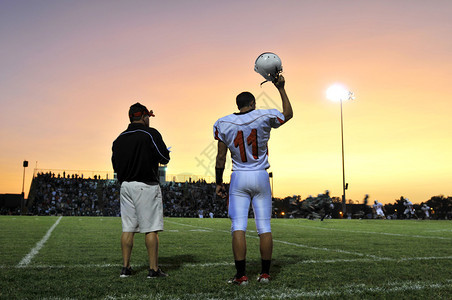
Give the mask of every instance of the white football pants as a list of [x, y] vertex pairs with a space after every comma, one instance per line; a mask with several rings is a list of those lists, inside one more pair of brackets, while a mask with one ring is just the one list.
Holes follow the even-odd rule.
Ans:
[[264, 233], [271, 232], [271, 228], [270, 224], [272, 212], [272, 202], [271, 189], [269, 180], [269, 176], [266, 170], [258, 170], [254, 171], [232, 171], [229, 192], [229, 209], [228, 207], [229, 216], [232, 221], [231, 232], [239, 230], [246, 232], [250, 201], [252, 203], [257, 231], [259, 235]]

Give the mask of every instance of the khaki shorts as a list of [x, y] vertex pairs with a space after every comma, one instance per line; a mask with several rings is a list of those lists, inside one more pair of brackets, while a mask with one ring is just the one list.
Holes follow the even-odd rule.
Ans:
[[150, 185], [140, 182], [132, 181], [134, 182], [124, 182], [121, 184], [120, 197], [120, 202], [122, 226], [122, 232], [138, 232], [143, 233], [159, 231], [163, 231], [163, 207], [161, 190], [159, 185]]

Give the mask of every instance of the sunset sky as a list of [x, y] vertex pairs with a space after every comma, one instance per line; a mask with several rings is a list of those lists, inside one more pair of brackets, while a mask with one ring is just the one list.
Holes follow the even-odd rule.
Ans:
[[361, 1], [342, 0], [256, 1], [29, 1], [1, 0], [0, 5], [0, 193], [21, 193], [24, 160], [30, 161], [26, 173], [25, 190], [27, 195], [34, 169], [88, 170], [112, 172], [111, 147], [113, 141], [128, 125], [128, 107], [138, 101], [154, 110], [156, 117], [151, 119], [151, 126], [157, 128], [172, 151], [167, 174], [214, 175], [215, 145], [211, 127], [218, 118], [236, 111], [235, 96], [245, 90], [254, 93], [259, 108], [281, 108], [281, 101], [276, 89], [270, 82], [260, 86], [263, 78], [253, 70], [256, 57], [266, 51], [276, 52], [282, 60], [287, 93], [294, 109], [294, 119], [272, 133], [269, 145], [271, 171], [274, 175], [274, 196], [279, 197], [299, 195], [303, 198], [329, 190], [334, 197], [342, 195], [340, 104], [327, 99], [325, 93], [328, 86], [339, 82], [355, 93], [356, 100], [343, 102], [346, 182], [348, 182], [347, 198], [362, 202], [365, 194], [384, 203], [391, 203], [403, 195], [415, 203], [426, 201], [436, 195], [452, 196], [452, 1], [399, 0]]

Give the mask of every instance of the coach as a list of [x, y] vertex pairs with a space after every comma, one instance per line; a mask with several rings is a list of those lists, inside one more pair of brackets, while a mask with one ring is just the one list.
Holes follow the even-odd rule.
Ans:
[[158, 267], [158, 249], [159, 243], [158, 232], [163, 230], [163, 206], [158, 171], [159, 164], [166, 164], [170, 161], [169, 153], [160, 133], [155, 129], [149, 127], [149, 118], [155, 115], [144, 106], [139, 103], [135, 103], [130, 107], [129, 114], [130, 123], [127, 129], [119, 135], [113, 143], [112, 152], [112, 160], [113, 168], [121, 185], [120, 194], [120, 200], [122, 227], [121, 243], [123, 266], [119, 277], [127, 277], [133, 274], [130, 261], [133, 245], [134, 236], [135, 232], [145, 233], [145, 242], [149, 258], [149, 270], [147, 278], [165, 277], [169, 276]]

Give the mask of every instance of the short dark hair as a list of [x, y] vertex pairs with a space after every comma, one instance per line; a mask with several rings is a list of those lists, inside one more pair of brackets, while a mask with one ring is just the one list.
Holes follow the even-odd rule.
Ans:
[[236, 98], [236, 102], [238, 109], [242, 109], [240, 108], [248, 106], [255, 100], [255, 98], [252, 93], [248, 92], [241, 92]]
[[143, 115], [148, 115], [149, 113], [148, 109], [143, 105], [138, 102], [130, 106], [129, 112], [129, 116], [130, 122], [137, 121], [139, 121]]

